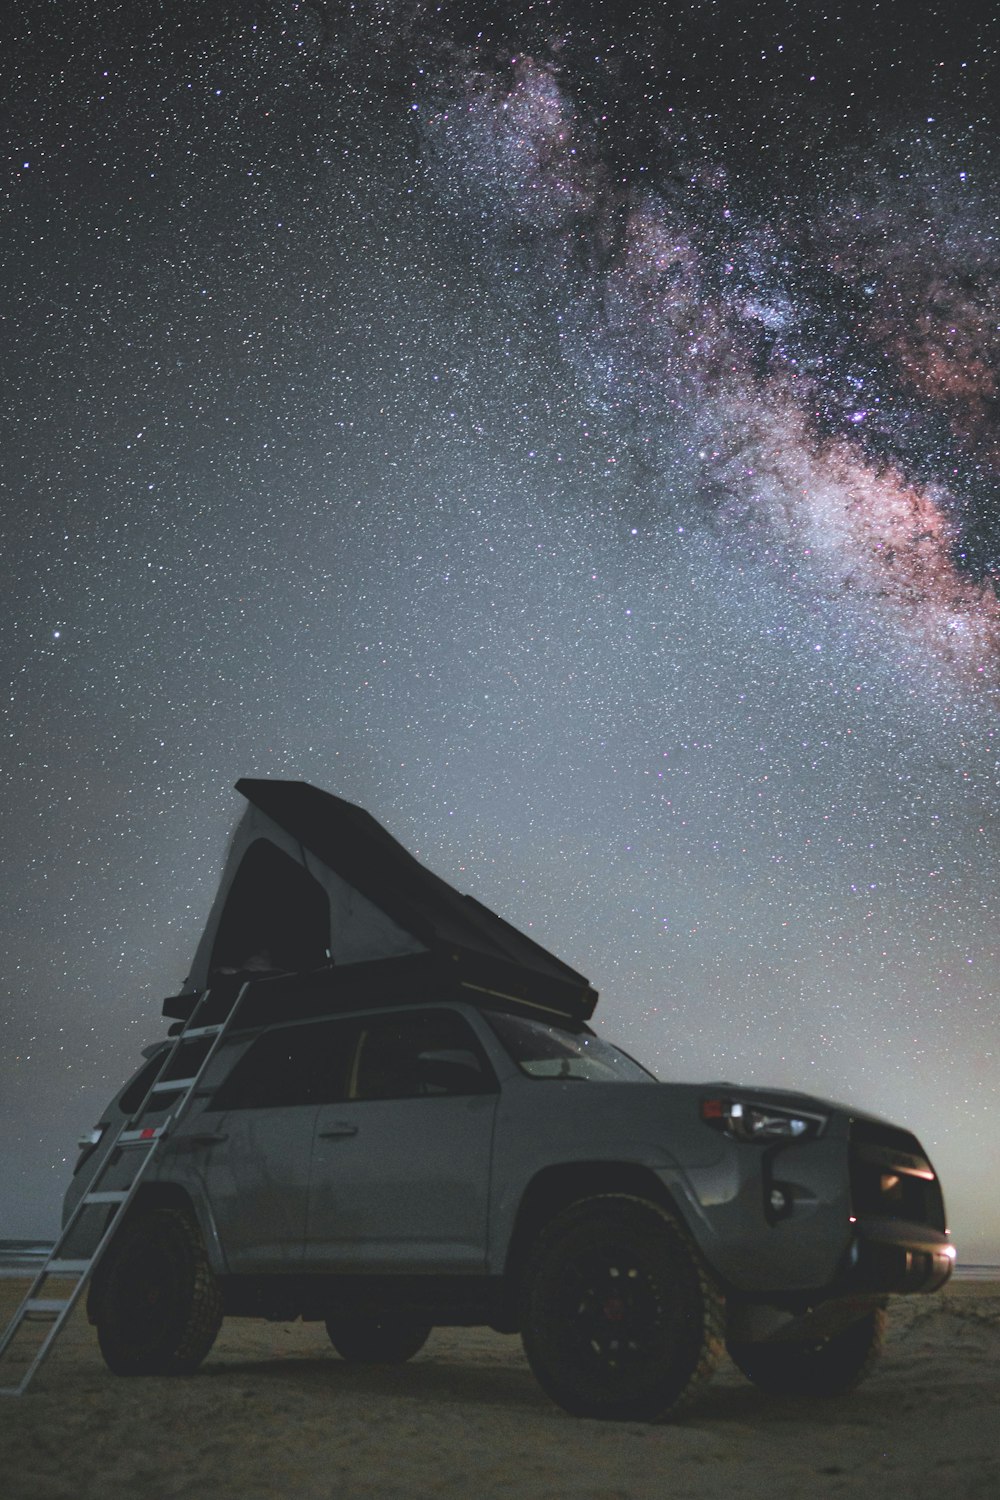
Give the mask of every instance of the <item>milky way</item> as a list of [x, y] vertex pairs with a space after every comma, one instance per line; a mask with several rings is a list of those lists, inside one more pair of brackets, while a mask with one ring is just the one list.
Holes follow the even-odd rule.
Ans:
[[25, 5], [4, 95], [2, 481], [8, 540], [3, 850], [5, 1176], [0, 1235], [50, 1230], [74, 1143], [159, 1027], [159, 1000], [181, 983], [211, 899], [241, 775], [303, 777], [368, 807], [423, 860], [581, 968], [601, 992], [598, 1026], [668, 1076], [801, 1086], [896, 1118], [920, 1134], [940, 1168], [964, 1258], [1000, 1258], [1000, 1213], [981, 1185], [1000, 1171], [997, 894], [1000, 889], [998, 384], [1000, 307], [995, 33], [950, 10], [914, 34], [907, 7], [644, 7], [250, 3], [215, 13], [102, 1], [57, 8]]
[[[415, 104], [445, 192], [466, 188], [470, 232], [485, 220], [493, 265], [508, 287], [519, 274], [544, 287], [545, 309], [566, 360], [654, 455], [665, 431], [696, 460], [689, 493], [747, 548], [775, 539], [792, 567], [805, 558], [816, 585], [840, 595], [859, 595], [866, 612], [972, 681], [998, 682], [1000, 611], [989, 565], [969, 573], [960, 566], [962, 492], [974, 475], [984, 488], [997, 478], [995, 415], [1000, 253], [982, 191], [962, 202], [975, 143], [955, 158], [904, 171], [902, 191], [886, 169], [831, 210], [812, 195], [790, 207], [747, 203], [746, 185], [732, 179], [723, 153], [695, 140], [671, 109], [661, 123], [660, 153], [671, 162], [669, 194], [610, 168], [595, 143], [593, 127], [560, 85], [559, 47], [544, 60], [515, 56], [499, 75], [457, 64], [444, 100]], [[827, 161], [829, 178], [847, 178], [851, 162]]]

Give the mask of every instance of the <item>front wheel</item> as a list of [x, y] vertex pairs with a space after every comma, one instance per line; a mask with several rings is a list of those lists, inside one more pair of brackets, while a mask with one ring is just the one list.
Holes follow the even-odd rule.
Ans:
[[219, 1287], [209, 1265], [197, 1225], [188, 1214], [170, 1207], [140, 1213], [123, 1223], [97, 1269], [91, 1304], [100, 1348], [108, 1368], [119, 1375], [163, 1375], [189, 1373], [196, 1369], [213, 1345], [223, 1318]]
[[350, 1363], [396, 1364], [405, 1362], [422, 1348], [431, 1332], [431, 1325], [419, 1320], [395, 1314], [374, 1312], [331, 1316], [326, 1319], [326, 1328], [332, 1344], [341, 1358]]
[[790, 1343], [730, 1343], [727, 1348], [731, 1358], [744, 1375], [763, 1391], [777, 1395], [836, 1396], [853, 1389], [870, 1371], [881, 1352], [888, 1315], [884, 1308], [877, 1308], [840, 1331], [822, 1340]]
[[527, 1269], [521, 1325], [525, 1353], [538, 1382], [557, 1403], [573, 1415], [611, 1419], [654, 1420], [677, 1408], [710, 1378], [722, 1353], [723, 1301], [696, 1253], [673, 1218], [655, 1204], [622, 1195], [607, 1195], [580, 1202], [559, 1215], [541, 1234]]

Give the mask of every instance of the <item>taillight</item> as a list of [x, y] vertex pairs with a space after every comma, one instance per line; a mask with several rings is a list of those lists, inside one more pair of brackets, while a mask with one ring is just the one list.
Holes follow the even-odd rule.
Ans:
[[78, 1138], [79, 1155], [73, 1169], [75, 1175], [81, 1168], [90, 1156], [95, 1151], [108, 1127], [108, 1122], [101, 1122]]

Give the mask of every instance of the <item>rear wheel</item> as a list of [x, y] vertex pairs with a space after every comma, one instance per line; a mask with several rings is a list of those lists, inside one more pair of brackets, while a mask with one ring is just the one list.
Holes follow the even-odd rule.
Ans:
[[140, 1213], [123, 1224], [96, 1271], [91, 1307], [102, 1355], [112, 1372], [123, 1375], [159, 1375], [189, 1373], [197, 1368], [214, 1343], [222, 1320], [221, 1297], [196, 1224], [187, 1213], [165, 1207]]
[[748, 1344], [732, 1343], [727, 1347], [730, 1357], [746, 1377], [766, 1393], [778, 1395], [833, 1396], [852, 1390], [870, 1371], [880, 1354], [887, 1322], [886, 1309], [876, 1308], [857, 1321], [823, 1340], [791, 1343]]
[[346, 1362], [391, 1364], [405, 1362], [424, 1346], [431, 1331], [431, 1325], [420, 1320], [389, 1312], [383, 1313], [374, 1312], [331, 1316], [326, 1319], [327, 1332], [336, 1351]]
[[606, 1195], [576, 1204], [553, 1221], [540, 1237], [527, 1270], [522, 1318], [522, 1336], [526, 1354], [535, 1376], [550, 1396], [570, 1414], [600, 1418], [653, 1420], [680, 1406], [710, 1378], [722, 1354], [723, 1302], [699, 1258], [674, 1219], [653, 1203], [621, 1195]]

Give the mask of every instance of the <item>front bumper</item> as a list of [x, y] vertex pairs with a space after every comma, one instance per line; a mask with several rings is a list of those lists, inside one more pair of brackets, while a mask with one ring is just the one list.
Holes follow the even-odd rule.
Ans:
[[945, 1234], [926, 1226], [897, 1220], [859, 1219], [854, 1222], [852, 1238], [835, 1294], [877, 1293], [890, 1294], [935, 1292], [946, 1283], [952, 1272], [955, 1260], [955, 1248]]
[[889, 1294], [933, 1293], [946, 1283], [954, 1266], [955, 1250], [944, 1234], [938, 1231], [898, 1220], [854, 1220], [851, 1239], [840, 1270], [832, 1284], [804, 1292], [745, 1300], [737, 1296], [729, 1300], [728, 1337], [736, 1342], [759, 1343], [829, 1337], [882, 1304]]

